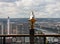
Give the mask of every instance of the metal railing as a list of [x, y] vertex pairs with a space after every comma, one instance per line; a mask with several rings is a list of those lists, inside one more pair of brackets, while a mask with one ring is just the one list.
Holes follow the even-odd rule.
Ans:
[[[6, 44], [6, 37], [33, 37], [31, 35], [27, 34], [13, 34], [9, 35], [0, 35], [0, 37], [4, 38], [2, 39], [3, 43], [4, 44]], [[44, 37], [44, 41], [43, 39], [44, 43], [42, 44], [47, 44], [46, 41], [46, 37], [60, 37], [60, 35], [59, 34], [55, 35], [47, 35], [39, 34], [35, 34], [34, 37]], [[31, 44], [31, 42], [29, 43]], [[20, 44], [22, 44], [21, 42]], [[27, 42], [27, 44], [28, 44], [28, 43]]]

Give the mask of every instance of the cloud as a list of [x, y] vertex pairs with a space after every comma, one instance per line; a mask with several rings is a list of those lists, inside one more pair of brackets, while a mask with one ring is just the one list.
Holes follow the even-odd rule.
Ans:
[[15, 2], [17, 6], [22, 6], [27, 7], [30, 6], [28, 7], [36, 6], [43, 3], [45, 1], [43, 0], [18, 0], [20, 1], [15, 1]]
[[[2, 0], [4, 1], [0, 1], [0, 18], [4, 18], [2, 17], [7, 18], [5, 17], [10, 16], [12, 18], [20, 18], [25, 17], [23, 18], [29, 17], [30, 14], [32, 10], [33, 10], [36, 17], [39, 18], [58, 18], [59, 17], [60, 19], [59, 15], [60, 17], [60, 1], [58, 0], [48, 0], [50, 1], [46, 0], [17, 0], [13, 1], [15, 0], [11, 1], [9, 0], [9, 2], [6, 0], [7, 1]], [[53, 15], [53, 16], [52, 17], [52, 15]]]
[[56, 2], [52, 4], [47, 4], [45, 7], [45, 12], [49, 13], [47, 14], [51, 16], [49, 17], [55, 17], [60, 18], [59, 15], [60, 17], [60, 12], [59, 14], [60, 10], [60, 2]]
[[0, 2], [15, 2], [17, 0], [0, 0]]
[[[39, 6], [40, 8], [39, 9], [40, 11], [39, 11], [39, 14], [36, 15], [36, 17], [39, 17], [39, 18], [60, 18], [60, 2], [58, 0], [55, 0], [55, 1], [54, 0], [52, 1], [53, 0], [47, 1], [47, 0], [45, 1], [45, 5], [42, 6], [42, 5]], [[48, 2], [50, 2], [48, 3]], [[43, 7], [41, 8], [41, 7]], [[53, 2], [53, 3], [52, 3]], [[44, 8], [43, 8], [44, 7]]]
[[1, 2], [0, 5], [0, 16], [3, 16], [4, 17], [16, 15], [17, 10], [16, 6], [12, 3]]

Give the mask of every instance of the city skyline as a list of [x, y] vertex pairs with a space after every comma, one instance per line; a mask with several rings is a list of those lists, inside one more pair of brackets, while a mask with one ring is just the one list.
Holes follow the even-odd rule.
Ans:
[[0, 0], [0, 18], [7, 18], [9, 16], [11, 18], [29, 18], [29, 17], [31, 13], [31, 11], [34, 11], [34, 14], [36, 18], [60, 18], [60, 0]]

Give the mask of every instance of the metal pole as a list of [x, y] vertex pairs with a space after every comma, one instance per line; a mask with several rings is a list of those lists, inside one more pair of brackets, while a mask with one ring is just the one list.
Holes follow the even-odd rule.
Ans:
[[2, 36], [3, 34], [3, 30], [4, 32], [3, 27], [3, 23], [2, 26]]
[[30, 44], [34, 44], [34, 29], [30, 29]]
[[46, 37], [44, 37], [44, 44], [46, 44]]
[[[2, 36], [4, 34], [3, 25], [2, 23]], [[2, 41], [1, 41], [3, 44], [3, 37], [1, 37]]]
[[[58, 30], [58, 34], [60, 34], [60, 28], [59, 24], [57, 28]], [[58, 43], [60, 43], [60, 37], [58, 37]]]
[[7, 44], [5, 42], [5, 37], [3, 37], [3, 44]]
[[9, 29], [10, 31], [10, 20], [8, 16], [7, 25], [7, 30], [8, 30], [7, 34], [9, 35], [10, 34]]

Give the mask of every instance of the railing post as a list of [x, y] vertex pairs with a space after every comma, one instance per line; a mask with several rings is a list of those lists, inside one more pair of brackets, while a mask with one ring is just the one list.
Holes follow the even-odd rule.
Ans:
[[30, 29], [30, 44], [34, 44], [34, 29]]
[[5, 37], [3, 37], [3, 44], [7, 44], [5, 42]]
[[44, 37], [44, 44], [46, 44], [46, 37]]

